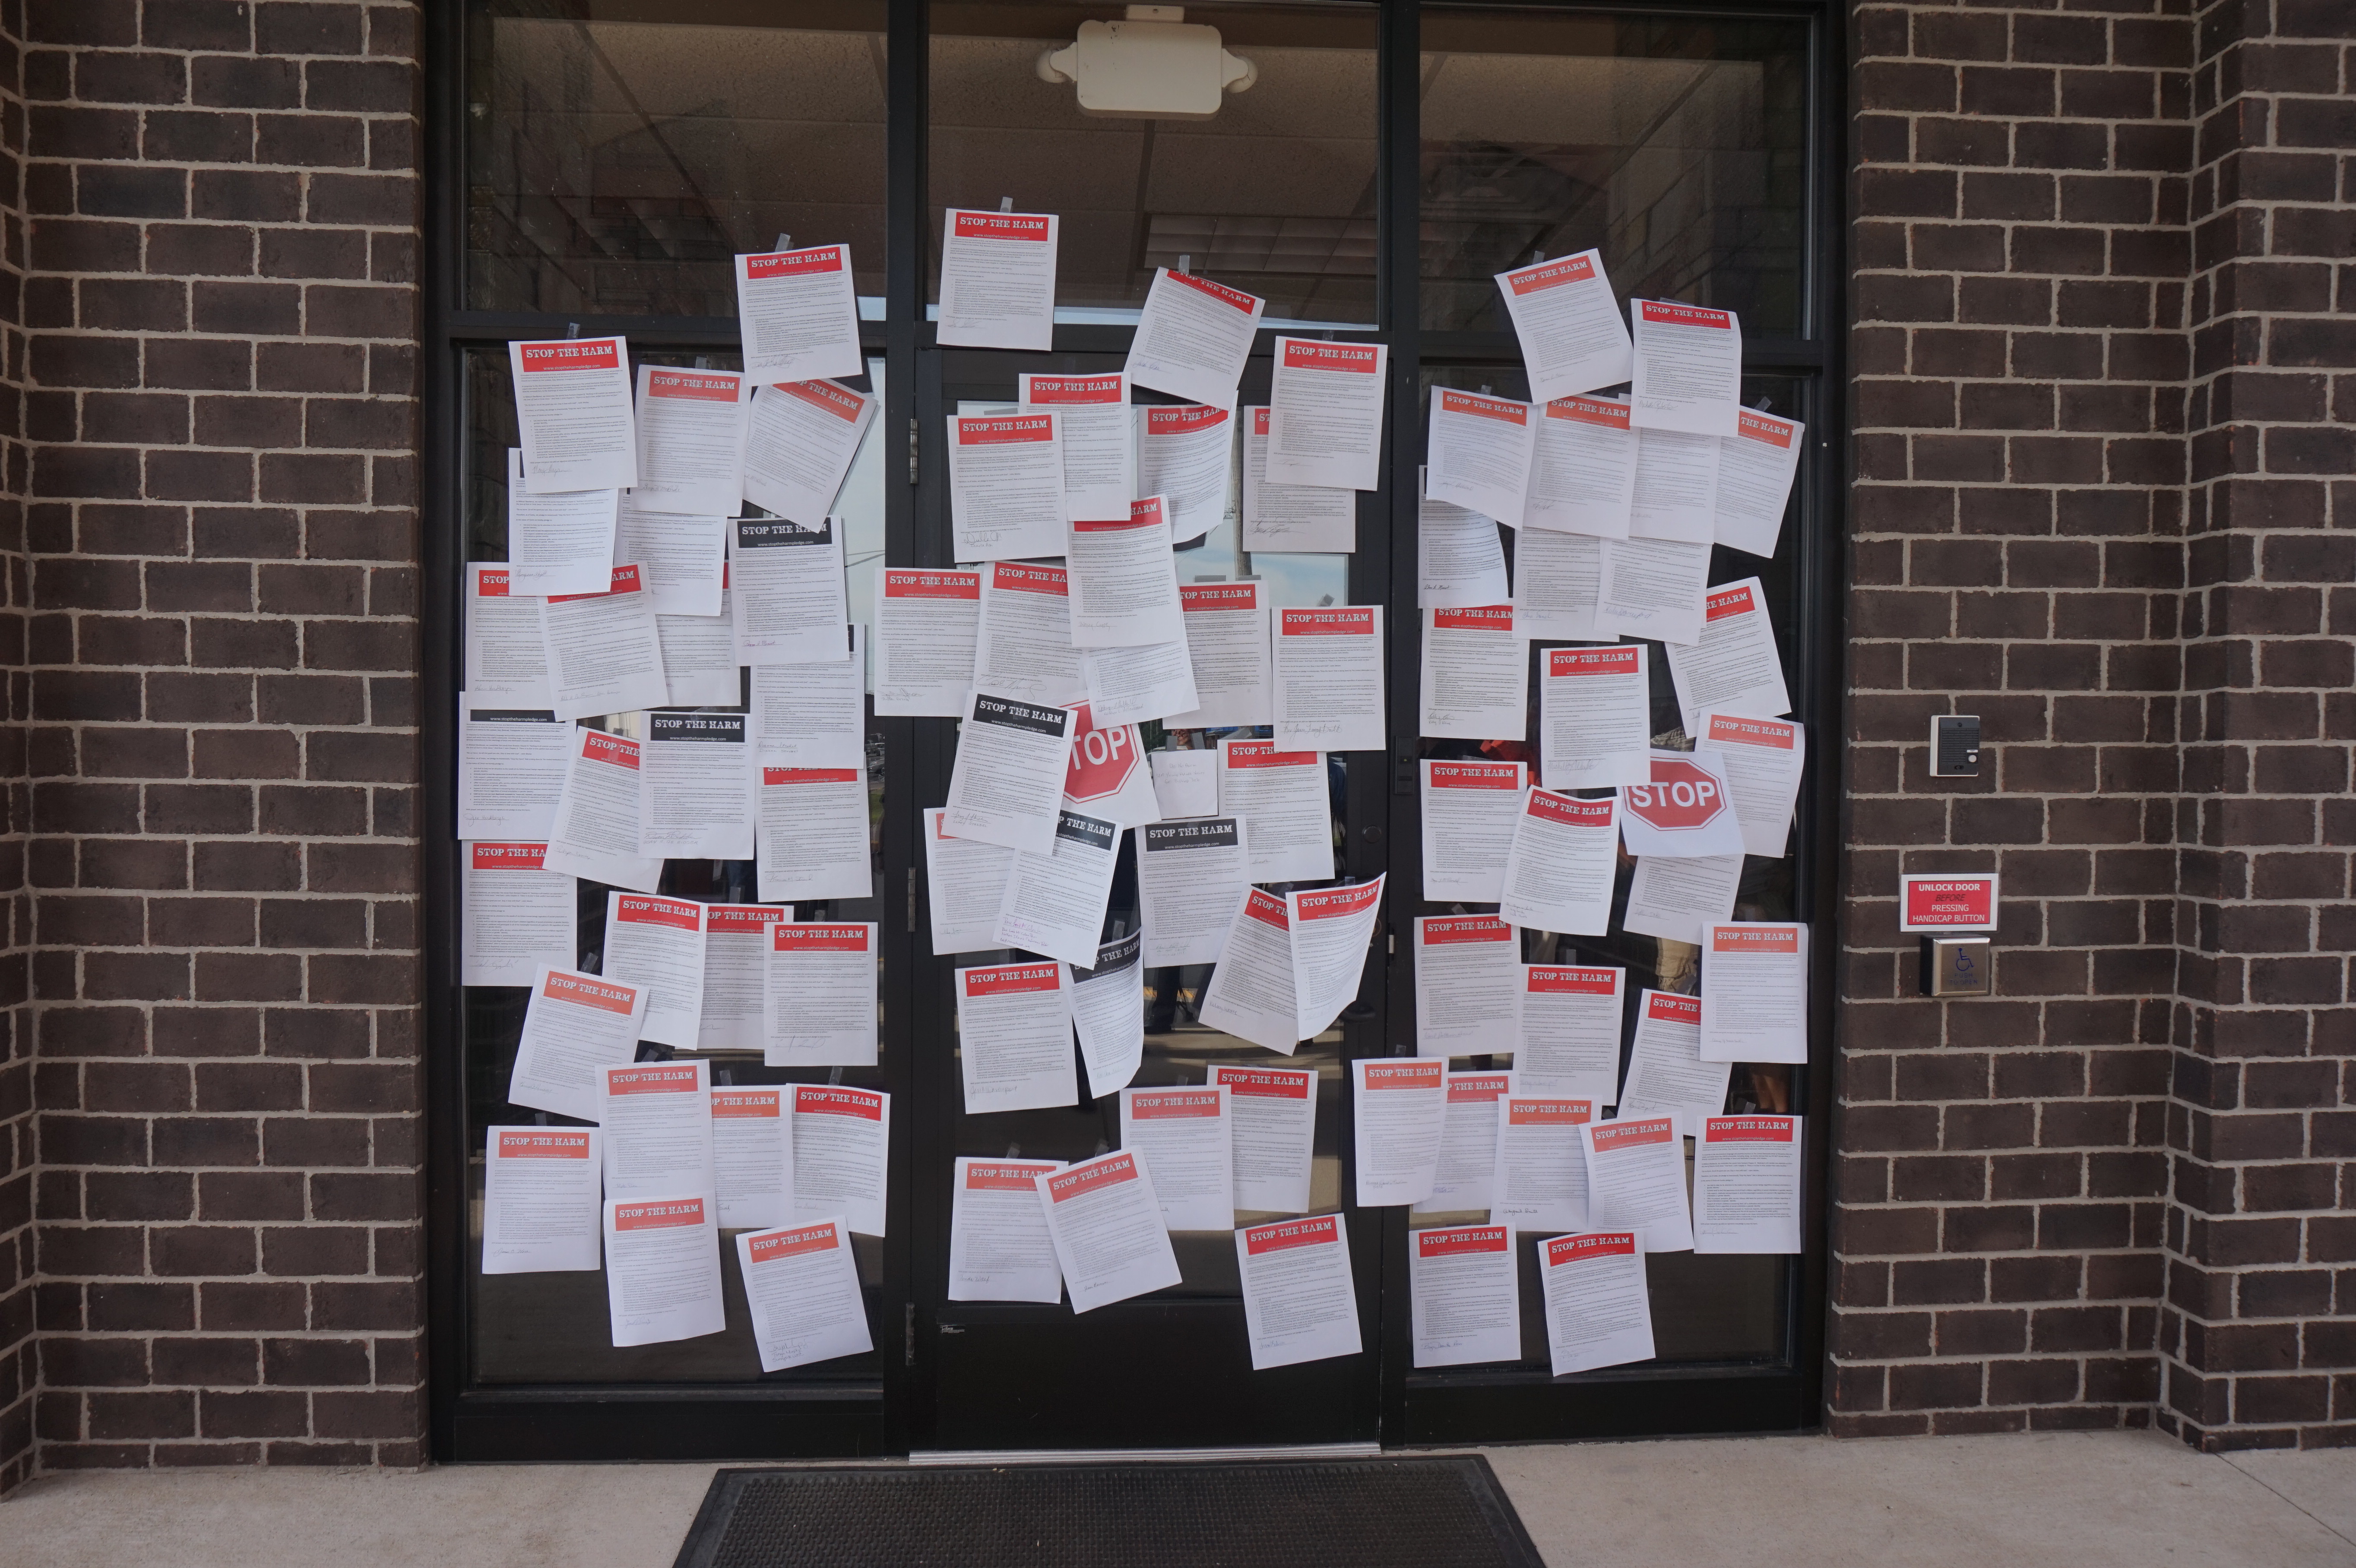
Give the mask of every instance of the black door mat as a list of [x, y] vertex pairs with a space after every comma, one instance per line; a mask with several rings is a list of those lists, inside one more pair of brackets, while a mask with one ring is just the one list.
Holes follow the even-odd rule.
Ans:
[[1542, 1561], [1483, 1457], [1475, 1455], [1420, 1457], [1185, 1463], [1094, 1463], [867, 1468], [790, 1467], [732, 1468], [719, 1471], [677, 1558], [678, 1568], [1541, 1568]]

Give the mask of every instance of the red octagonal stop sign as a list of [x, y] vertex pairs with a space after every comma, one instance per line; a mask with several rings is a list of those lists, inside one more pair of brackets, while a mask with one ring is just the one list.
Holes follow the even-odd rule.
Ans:
[[1622, 805], [1626, 811], [1666, 833], [1700, 829], [1730, 808], [1719, 779], [1685, 758], [1670, 760], [1655, 756], [1651, 762], [1651, 783], [1622, 786]]
[[1076, 704], [1076, 725], [1065, 788], [1066, 798], [1077, 802], [1102, 799], [1119, 793], [1142, 764], [1135, 725], [1119, 725], [1106, 729], [1095, 729], [1087, 703]]

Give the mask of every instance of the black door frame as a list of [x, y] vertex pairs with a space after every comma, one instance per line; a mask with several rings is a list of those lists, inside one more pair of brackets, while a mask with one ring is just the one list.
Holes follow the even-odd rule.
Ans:
[[[734, 348], [734, 318], [584, 316], [466, 309], [466, 0], [428, 0], [423, 103], [425, 162], [421, 435], [423, 1038], [427, 1072], [427, 1316], [431, 1449], [438, 1459], [714, 1458], [905, 1453], [923, 1441], [911, 1424], [926, 1359], [915, 1306], [913, 1238], [947, 1232], [946, 1197], [911, 1180], [920, 1115], [895, 1115], [883, 1299], [902, 1305], [902, 1321], [873, 1324], [883, 1376], [866, 1384], [476, 1386], [467, 1375], [466, 1113], [454, 779], [464, 439], [461, 356], [526, 336], [622, 333], [645, 348]], [[1840, 795], [1837, 760], [1846, 645], [1842, 560], [1846, 442], [1845, 15], [1826, 0], [1614, 5], [1551, 0], [1527, 8], [1693, 21], [1803, 21], [1812, 32], [1803, 334], [1745, 341], [1746, 369], [1806, 378], [1812, 438], [1801, 468], [1793, 694], [1813, 738], [1797, 834], [1804, 913], [1813, 925], [1811, 1061], [1795, 1087], [1809, 1123], [1802, 1266], [1794, 1274], [1789, 1365], [1772, 1371], [1706, 1368], [1550, 1381], [1505, 1374], [1419, 1375], [1409, 1371], [1406, 1211], [1377, 1211], [1381, 1282], [1361, 1319], [1383, 1345], [1379, 1429], [1387, 1445], [1811, 1427], [1821, 1411]], [[1349, 569], [1352, 602], [1415, 604], [1414, 552], [1389, 549], [1415, 527], [1419, 377], [1427, 356], [1458, 364], [1515, 358], [1509, 336], [1422, 331], [1418, 314], [1418, 190], [1420, 0], [1376, 0], [1380, 11], [1377, 262], [1380, 331], [1335, 334], [1391, 346], [1390, 517], [1361, 516], [1360, 548]], [[934, 342], [925, 314], [927, 0], [887, 0], [886, 320], [862, 325], [864, 351], [886, 361], [885, 406], [873, 438], [886, 441], [886, 558], [894, 564], [932, 564], [899, 444], [917, 462], [938, 462], [938, 442], [923, 440], [919, 354]], [[948, 776], [943, 723], [884, 718], [886, 897], [904, 887], [908, 918], [884, 921], [886, 974], [921, 974], [913, 933], [921, 859], [915, 782]], [[1351, 876], [1394, 870], [1384, 928], [1399, 931], [1413, 910], [1418, 826], [1414, 795], [1353, 784], [1346, 820]], [[1405, 944], [1369, 967], [1344, 1057], [1412, 1053], [1412, 965]], [[883, 1062], [897, 1105], [921, 1110], [914, 1063], [921, 1041], [948, 1038], [948, 987], [915, 985], [885, 1009]], [[1393, 737], [1415, 736], [1416, 618], [1389, 616]], [[1059, 325], [1056, 352], [1124, 354], [1130, 328]], [[1388, 774], [1392, 760], [1366, 753], [1365, 772]]]

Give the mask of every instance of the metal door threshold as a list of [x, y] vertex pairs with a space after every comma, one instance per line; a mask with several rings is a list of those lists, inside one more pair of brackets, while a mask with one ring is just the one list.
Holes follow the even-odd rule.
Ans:
[[1261, 1459], [1330, 1459], [1379, 1456], [1380, 1444], [1370, 1440], [1320, 1445], [1158, 1448], [1107, 1448], [1053, 1450], [916, 1450], [907, 1457], [911, 1466], [944, 1466], [1228, 1461]]

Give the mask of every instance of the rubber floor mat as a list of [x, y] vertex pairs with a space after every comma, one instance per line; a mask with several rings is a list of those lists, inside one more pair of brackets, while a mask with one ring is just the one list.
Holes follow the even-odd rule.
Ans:
[[1100, 1463], [872, 1468], [769, 1467], [719, 1471], [677, 1560], [677, 1568], [1541, 1568], [1541, 1560], [1483, 1457], [1451, 1456], [1189, 1463]]

